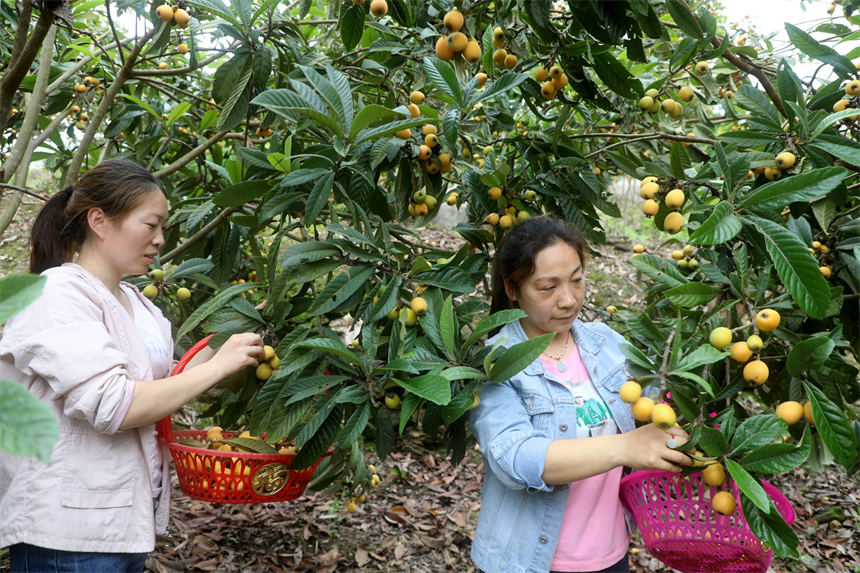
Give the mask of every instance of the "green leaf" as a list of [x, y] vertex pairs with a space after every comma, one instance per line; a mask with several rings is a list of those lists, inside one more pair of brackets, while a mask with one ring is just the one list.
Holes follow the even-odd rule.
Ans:
[[726, 461], [726, 468], [740, 491], [764, 513], [769, 513], [773, 507], [770, 499], [759, 481], [756, 479], [735, 461], [727, 458]]
[[156, 119], [160, 120], [161, 116], [148, 104], [141, 99], [128, 94], [121, 94], [121, 98], [122, 97], [136, 104], [144, 109], [149, 113]]
[[727, 242], [732, 239], [741, 231], [743, 226], [741, 220], [732, 213], [732, 205], [726, 201], [721, 201], [714, 208], [711, 214], [690, 236], [688, 243], [696, 245], [715, 245]]
[[347, 131], [353, 119], [352, 96], [348, 80], [341, 74], [327, 65], [327, 76], [337, 82], [337, 86], [328, 79], [315, 71], [311, 66], [299, 66], [306, 78], [322, 97], [328, 106], [340, 120], [343, 132]]
[[310, 316], [318, 316], [332, 311], [343, 305], [354, 294], [361, 288], [366, 285], [374, 273], [374, 267], [369, 265], [351, 268], [347, 271], [339, 274], [332, 279], [319, 294], [314, 304], [308, 312]]
[[753, 450], [764, 445], [769, 444], [782, 435], [787, 429], [787, 424], [779, 418], [770, 414], [759, 414], [751, 417], [743, 421], [734, 432], [731, 443], [731, 455]]
[[722, 289], [707, 284], [696, 282], [689, 283], [663, 291], [663, 295], [676, 305], [686, 308], [690, 308], [711, 301], [722, 293]]
[[668, 374], [672, 376], [677, 376], [694, 382], [704, 389], [711, 397], [714, 397], [714, 392], [710, 383], [700, 376], [691, 372], [683, 371], [673, 371]]
[[407, 119], [397, 120], [383, 125], [370, 128], [366, 128], [359, 132], [355, 140], [355, 144], [360, 144], [375, 138], [393, 135], [397, 132], [407, 128], [415, 128], [423, 125], [428, 122], [427, 118], [420, 117]]
[[471, 379], [481, 380], [485, 378], [485, 374], [476, 368], [464, 366], [456, 366], [445, 369], [441, 373], [441, 375], [450, 381], [457, 381]]
[[304, 264], [297, 267], [288, 267], [284, 274], [284, 279], [286, 283], [298, 284], [308, 282], [327, 274], [342, 265], [342, 261], [338, 259], [327, 259]]
[[44, 404], [23, 385], [17, 382], [0, 379], [0, 410], [3, 414], [0, 418], [0, 451], [23, 457], [35, 456], [46, 465], [50, 464], [53, 448], [60, 435], [59, 424], [48, 406]]
[[849, 469], [857, 454], [858, 440], [856, 435], [839, 407], [827, 398], [821, 389], [809, 382], [804, 381], [803, 386], [810, 403], [814, 424], [826, 447], [838, 462]]
[[[830, 126], [848, 117], [852, 117], [857, 114], [856, 108], [850, 108], [842, 111], [831, 113], [821, 118], [818, 122], [814, 123], [814, 128], [811, 130], [809, 138], [813, 144], [817, 143], [817, 138]], [[837, 139], [844, 141], [842, 137], [836, 136]], [[851, 145], [850, 141], [846, 141], [847, 145]]]
[[208, 259], [198, 258], [191, 258], [193, 259], [188, 259], [179, 264], [170, 274], [168, 278], [173, 281], [188, 276], [199, 273], [207, 273], [214, 267], [214, 263]]
[[631, 258], [631, 262], [635, 268], [666, 288], [672, 288], [685, 284], [687, 281], [674, 264], [665, 258], [659, 257], [645, 253], [635, 255]]
[[322, 395], [337, 387], [342, 383], [349, 379], [349, 377], [340, 375], [322, 375], [310, 376], [296, 379], [289, 382], [281, 393], [281, 399], [286, 398], [285, 404], [288, 406], [314, 396]]
[[666, 5], [672, 18], [685, 34], [694, 38], [703, 38], [703, 32], [697, 18], [690, 10], [685, 3], [680, 0], [667, 0]]
[[252, 63], [250, 59], [246, 59], [241, 74], [233, 85], [232, 90], [226, 101], [222, 104], [222, 108], [215, 127], [219, 131], [224, 131], [232, 129], [240, 123], [246, 117], [249, 103], [249, 92], [247, 89], [252, 76]]
[[463, 269], [456, 267], [444, 267], [422, 272], [415, 275], [416, 280], [425, 284], [438, 287], [455, 293], [464, 294], [470, 293], [474, 290], [475, 284], [466, 273]]
[[799, 542], [797, 535], [775, 508], [771, 509], [767, 512], [762, 511], [755, 505], [742, 496], [741, 503], [744, 516], [751, 530], [761, 542], [767, 544], [780, 558], [799, 557], [797, 549]]
[[707, 426], [702, 426], [701, 430], [702, 434], [699, 443], [702, 449], [712, 457], [720, 457], [725, 455], [728, 446], [726, 440], [726, 436], [720, 430]]
[[342, 342], [326, 338], [315, 338], [302, 341], [295, 344], [292, 348], [308, 348], [320, 351], [324, 353], [338, 357], [349, 363], [350, 362], [358, 365], [362, 364], [360, 358], [348, 349]]
[[461, 346], [459, 351], [461, 356], [465, 354], [465, 351], [482, 337], [491, 331], [504, 325], [527, 316], [525, 312], [519, 309], [511, 309], [496, 312], [491, 315], [477, 324], [468, 338]]
[[356, 114], [351, 126], [349, 135], [352, 140], [357, 134], [367, 127], [377, 122], [400, 116], [397, 112], [378, 104], [369, 104], [365, 106]]
[[523, 82], [529, 78], [526, 74], [507, 72], [501, 75], [497, 80], [487, 85], [483, 92], [479, 92], [478, 96], [474, 103], [485, 101], [492, 97], [500, 95], [509, 91], [520, 85]]
[[550, 2], [534, 1], [528, 1], [523, 3], [523, 7], [527, 16], [532, 29], [543, 41], [551, 43], [557, 40], [558, 34], [551, 22], [550, 6]]
[[0, 323], [5, 322], [40, 297], [46, 280], [43, 276], [32, 274], [16, 274], [0, 279]]
[[175, 336], [175, 340], [180, 340], [189, 333], [214, 312], [229, 304], [232, 299], [237, 297], [242, 293], [257, 287], [257, 283], [245, 283], [231, 286], [204, 303], [196, 309], [192, 313], [184, 322]]
[[628, 360], [649, 371], [656, 370], [654, 363], [640, 350], [631, 344], [623, 343], [618, 347]]
[[350, 51], [357, 45], [360, 40], [364, 30], [364, 26], [366, 11], [365, 7], [361, 5], [353, 4], [341, 12], [340, 21], [340, 31], [341, 37], [345, 50]]
[[[860, 166], [860, 148], [855, 142], [840, 136], [832, 135], [819, 135], [812, 143], [812, 147], [822, 150], [833, 155], [851, 165]], [[857, 110], [853, 109], [855, 116]], [[838, 112], [842, 114], [846, 112]]]
[[425, 57], [423, 61], [426, 75], [433, 83], [438, 88], [456, 102], [461, 109], [463, 105], [463, 97], [461, 87], [453, 68], [446, 62], [434, 56], [432, 57]]
[[792, 376], [797, 378], [805, 370], [814, 370], [823, 364], [827, 360], [837, 344], [826, 334], [821, 334], [801, 341], [794, 345], [786, 361], [786, 368]]
[[549, 333], [520, 342], [504, 350], [500, 356], [494, 360], [488, 379], [489, 381], [500, 382], [508, 380], [528, 366], [544, 352], [556, 333]]
[[453, 308], [452, 295], [449, 295], [445, 300], [442, 307], [439, 320], [439, 325], [440, 335], [449, 359], [454, 359], [455, 323]]
[[410, 392], [435, 404], [441, 405], [445, 405], [449, 403], [451, 399], [451, 390], [449, 381], [444, 377], [438, 374], [429, 373], [421, 376], [404, 380], [393, 378], [396, 383]]
[[809, 56], [832, 66], [835, 72], [842, 78], [852, 77], [856, 73], [856, 69], [852, 61], [846, 57], [840, 54], [834, 49], [828, 46], [821, 44], [808, 34], [796, 26], [785, 21], [785, 29], [792, 44], [805, 54]]
[[282, 254], [279, 263], [281, 267], [287, 268], [304, 264], [309, 262], [323, 260], [332, 257], [339, 257], [341, 254], [341, 250], [334, 241], [328, 240], [320, 240], [294, 244], [285, 249]]
[[740, 203], [741, 207], [751, 206], [768, 208], [779, 207], [795, 202], [809, 202], [825, 195], [840, 185], [842, 181], [849, 173], [844, 167], [824, 167], [762, 185], [744, 197]]
[[311, 466], [318, 461], [333, 443], [337, 436], [341, 426], [342, 406], [338, 405], [329, 412], [322, 412], [318, 413], [319, 418], [325, 416], [323, 421], [312, 435], [308, 437], [306, 442], [296, 442], [302, 447], [290, 464], [290, 469], [299, 469]]
[[689, 371], [705, 364], [710, 364], [719, 361], [729, 355], [725, 352], [720, 350], [709, 344], [702, 344], [691, 352], [683, 356], [673, 367], [673, 371]]
[[757, 217], [749, 216], [748, 218], [762, 235], [767, 251], [782, 282], [802, 310], [814, 318], [822, 318], [826, 312], [831, 298], [829, 285], [823, 277], [816, 261], [811, 255], [807, 246], [786, 228], [769, 220]]
[[617, 60], [608, 50], [607, 52], [597, 53], [593, 55], [594, 63], [593, 70], [604, 83], [614, 92], [622, 97], [630, 99], [638, 97], [642, 90], [640, 81], [636, 77], [632, 76], [628, 69]]
[[341, 447], [347, 447], [358, 440], [369, 422], [371, 410], [370, 403], [366, 401], [360, 405], [343, 427], [336, 443]]
[[768, 98], [766, 94], [749, 85], [742, 85], [736, 94], [735, 98], [740, 106], [756, 114], [756, 119], [761, 122], [765, 122], [773, 126], [775, 129], [779, 129], [781, 124], [781, 117], [778, 111]]
[[288, 89], [269, 89], [256, 96], [251, 102], [288, 119], [293, 119], [293, 114], [305, 116], [330, 129], [339, 137], [343, 137], [343, 129], [340, 124], [327, 114], [312, 107], [309, 102], [295, 92]]
[[390, 311], [396, 307], [399, 299], [399, 291], [402, 280], [398, 275], [393, 275], [385, 285], [384, 291], [379, 292], [377, 301], [373, 306], [370, 312], [370, 322], [375, 322], [387, 315]]
[[258, 180], [249, 180], [231, 185], [213, 197], [212, 201], [218, 206], [223, 207], [238, 207], [246, 204], [253, 200], [258, 198], [265, 194], [269, 189], [269, 182]]
[[185, 114], [191, 106], [191, 103], [187, 101], [183, 101], [174, 107], [169, 114], [167, 121], [168, 125], [172, 125], [176, 120], [184, 116]]
[[305, 224], [311, 225], [319, 215], [327, 204], [333, 187], [335, 175], [335, 171], [330, 171], [316, 182], [307, 199], [305, 211]]
[[775, 474], [789, 471], [803, 464], [810, 455], [812, 442], [811, 433], [807, 424], [800, 443], [796, 445], [787, 443], [779, 443], [767, 444], [751, 451], [748, 455], [739, 462], [747, 471], [769, 474]]

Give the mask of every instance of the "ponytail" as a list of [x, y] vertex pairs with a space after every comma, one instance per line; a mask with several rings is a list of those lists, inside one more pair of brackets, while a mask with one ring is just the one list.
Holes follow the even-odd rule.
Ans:
[[75, 189], [70, 185], [50, 198], [37, 215], [32, 227], [30, 241], [30, 272], [38, 274], [49, 268], [61, 265], [70, 259], [75, 247], [82, 241], [85, 231], [80, 221], [67, 221], [66, 212], [69, 203]]

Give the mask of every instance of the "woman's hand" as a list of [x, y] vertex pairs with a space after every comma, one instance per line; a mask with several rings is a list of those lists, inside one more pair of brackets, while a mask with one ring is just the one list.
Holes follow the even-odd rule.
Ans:
[[262, 336], [254, 333], [233, 334], [220, 348], [209, 361], [212, 366], [218, 374], [216, 379], [220, 380], [250, 366], [255, 368], [264, 357]]
[[650, 469], [672, 471], [679, 472], [682, 466], [692, 465], [692, 460], [684, 453], [668, 446], [669, 440], [674, 438], [677, 447], [688, 441], [689, 436], [682, 428], [672, 427], [665, 431], [652, 424], [647, 424], [623, 435], [625, 441], [624, 456], [626, 461], [624, 465], [637, 469]]

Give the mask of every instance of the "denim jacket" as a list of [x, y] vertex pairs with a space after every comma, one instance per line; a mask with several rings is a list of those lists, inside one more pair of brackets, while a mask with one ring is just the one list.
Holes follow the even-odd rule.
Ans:
[[[470, 414], [470, 424], [482, 450], [486, 470], [482, 492], [482, 504], [471, 552], [474, 563], [485, 572], [544, 573], [550, 571], [565, 511], [569, 486], [547, 485], [542, 478], [548, 446], [554, 440], [576, 437], [576, 408], [570, 390], [546, 371], [538, 358], [510, 380], [501, 383], [487, 382], [481, 387], [479, 404]], [[635, 426], [630, 407], [619, 399], [618, 390], [627, 379], [625, 358], [618, 347], [624, 338], [603, 323], [584, 323], [578, 320], [572, 326], [573, 336], [592, 381], [610, 410], [622, 432], [632, 431]], [[506, 347], [528, 339], [517, 320], [507, 325], [486, 343], [490, 346], [504, 337]]]

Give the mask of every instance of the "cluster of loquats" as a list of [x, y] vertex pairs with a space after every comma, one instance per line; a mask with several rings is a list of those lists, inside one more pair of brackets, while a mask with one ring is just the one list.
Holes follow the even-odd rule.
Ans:
[[647, 217], [653, 217], [660, 211], [660, 201], [672, 211], [667, 213], [663, 221], [663, 230], [671, 234], [677, 233], [684, 227], [684, 218], [680, 211], [687, 199], [683, 189], [679, 188], [680, 182], [673, 179], [661, 180], [654, 176], [648, 176], [641, 180], [640, 195], [644, 200], [642, 207], [643, 214]]
[[[437, 57], [442, 60], [451, 60], [461, 55], [468, 63], [475, 64], [481, 60], [482, 52], [479, 42], [462, 31], [466, 23], [464, 14], [455, 8], [445, 14], [443, 18], [443, 25], [445, 29], [445, 33], [437, 38], [435, 45], [435, 52]], [[482, 80], [486, 82], [486, 74]]]
[[264, 357], [262, 362], [257, 367], [255, 371], [255, 376], [260, 380], [268, 380], [281, 362], [273, 346], [268, 345], [264, 345]]
[[493, 53], [492, 58], [495, 64], [500, 67], [504, 67], [508, 69], [512, 69], [517, 65], [518, 60], [516, 55], [508, 52], [505, 48], [506, 41], [506, 37], [502, 28], [498, 26], [493, 29], [493, 45], [495, 49]]
[[695, 250], [691, 245], [686, 245], [681, 249], [673, 250], [670, 256], [672, 260], [676, 261], [678, 268], [682, 270], [694, 270], [698, 268], [699, 264], [698, 260], [694, 258]]
[[[367, 494], [363, 492], [359, 495], [350, 497], [345, 506], [348, 513], [355, 513], [358, 509], [358, 505], [366, 501]], [[366, 489], [370, 489], [374, 488], [379, 484], [381, 480], [380, 476], [376, 473], [376, 469], [373, 464], [369, 464], [368, 469], [371, 473]]]
[[178, 28], [182, 29], [187, 28], [191, 17], [185, 9], [177, 6], [171, 6], [168, 4], [162, 4], [156, 8], [156, 14], [160, 20], [167, 23], [174, 22]]
[[534, 76], [535, 80], [541, 85], [541, 94], [544, 99], [550, 100], [554, 98], [568, 85], [569, 81], [567, 76], [560, 65], [554, 64], [548, 70], [542, 66], [536, 69]]
[[[493, 227], [497, 226], [504, 230], [509, 229], [518, 223], [528, 220], [531, 216], [527, 210], [523, 209], [519, 209], [514, 205], [506, 205], [502, 211], [498, 212], [493, 212], [486, 216], [485, 222]], [[506, 203], [503, 190], [499, 187], [492, 187], [488, 189], [488, 196], [492, 199], [498, 201], [502, 204]], [[523, 192], [522, 199], [526, 201], [534, 201], [537, 196], [536, 191], [530, 189]]]
[[[661, 110], [671, 117], [676, 118], [680, 117], [683, 113], [683, 108], [681, 104], [672, 98], [666, 98], [661, 101], [659, 98], [659, 90], [652, 88], [647, 90], [645, 94], [639, 101], [639, 107], [649, 113], [654, 114]], [[694, 95], [692, 91], [689, 87], [683, 87], [679, 92], [679, 98], [685, 101], [689, 101], [693, 99]]]
[[855, 79], [848, 82], [844, 89], [845, 93], [845, 97], [837, 101], [833, 106], [833, 112], [839, 112], [851, 109], [857, 110], [858, 114], [849, 116], [841, 120], [843, 124], [849, 125], [855, 122], [860, 122], [860, 80]]
[[811, 253], [818, 259], [819, 265], [819, 269], [824, 277], [828, 280], [832, 275], [831, 252], [830, 246], [818, 240], [814, 240], [810, 248]]

